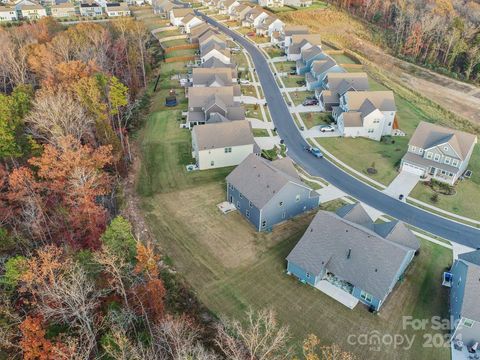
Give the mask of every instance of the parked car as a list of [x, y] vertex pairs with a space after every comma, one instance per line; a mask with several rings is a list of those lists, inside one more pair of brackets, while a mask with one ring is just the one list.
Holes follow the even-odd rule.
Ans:
[[323, 158], [323, 154], [318, 148], [314, 147], [308, 147], [307, 150], [308, 151], [313, 155], [318, 158]]
[[320, 126], [320, 131], [323, 132], [334, 132], [335, 130], [335, 128], [331, 125], [324, 125]]
[[245, 85], [251, 84], [250, 83], [250, 81], [246, 79], [240, 79], [240, 84]]
[[290, 70], [289, 74], [292, 75], [296, 75], [297, 74], [296, 70]]
[[318, 105], [318, 100], [314, 99], [316, 100], [307, 99], [303, 101], [302, 105], [307, 106], [311, 106]]

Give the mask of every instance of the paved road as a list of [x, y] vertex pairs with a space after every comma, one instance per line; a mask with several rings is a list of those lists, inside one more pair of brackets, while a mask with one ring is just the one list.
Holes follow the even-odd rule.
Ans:
[[252, 58], [262, 86], [276, 129], [288, 148], [288, 155], [312, 175], [321, 177], [346, 193], [386, 214], [431, 233], [461, 244], [475, 248], [480, 248], [480, 230], [440, 217], [397, 200], [365, 184], [324, 159], [317, 159], [303, 149], [308, 145], [296, 127], [275, 79], [263, 54], [255, 45], [245, 38], [209, 17], [203, 15], [204, 19], [238, 42], [248, 51]]

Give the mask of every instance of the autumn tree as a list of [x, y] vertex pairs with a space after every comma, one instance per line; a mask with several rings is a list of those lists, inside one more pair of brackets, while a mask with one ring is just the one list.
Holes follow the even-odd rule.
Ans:
[[237, 360], [276, 360], [291, 359], [292, 355], [292, 350], [288, 347], [287, 343], [289, 336], [287, 327], [279, 325], [273, 310], [267, 310], [255, 311], [251, 309], [246, 314], [245, 325], [236, 320], [224, 319], [217, 327], [217, 334], [216, 343], [228, 359]]
[[84, 247], [95, 248], [99, 246], [99, 238], [105, 229], [106, 219], [106, 210], [97, 203], [97, 198], [110, 192], [111, 177], [103, 170], [111, 161], [111, 148], [105, 145], [93, 150], [89, 145], [84, 145], [71, 137], [60, 139], [58, 148], [47, 144], [41, 156], [32, 158], [28, 161], [31, 167], [23, 167], [16, 169], [9, 175], [8, 190], [3, 196], [9, 209], [9, 222], [14, 229], [25, 231], [34, 239], [42, 241], [54, 241], [58, 243], [67, 242], [76, 247]]

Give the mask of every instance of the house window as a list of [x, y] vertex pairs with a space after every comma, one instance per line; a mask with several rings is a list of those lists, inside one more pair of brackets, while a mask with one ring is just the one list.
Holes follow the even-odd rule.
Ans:
[[266, 220], [263, 220], [261, 225], [263, 229], [266, 225]]
[[310, 278], [311, 276], [309, 272], [306, 273], [306, 278]]
[[224, 147], [224, 152], [227, 153], [231, 153], [232, 152], [232, 148], [230, 147], [226, 147], [225, 149]]
[[449, 150], [448, 146], [446, 146], [442, 149], [444, 149], [444, 151], [448, 151]]
[[282, 202], [284, 201], [280, 201], [279, 204], [280, 207], [282, 207], [284, 203]]
[[393, 124], [390, 122], [389, 121], [388, 126], [391, 126]]
[[432, 159], [433, 155], [431, 152], [428, 152], [427, 155], [427, 159]]
[[300, 201], [300, 195], [297, 194], [295, 199], [297, 203], [298, 202]]
[[424, 150], [420, 148], [419, 151], [420, 154], [423, 154], [424, 152]]
[[237, 201], [237, 206], [236, 204], [237, 209], [240, 209], [240, 203], [241, 202]]
[[416, 147], [414, 146], [412, 146], [411, 149], [412, 152], [416, 152]]
[[245, 213], [246, 217], [249, 218], [250, 218], [250, 211], [247, 209]]
[[473, 326], [475, 322], [472, 320], [464, 318], [463, 321], [463, 326], [470, 328]]
[[439, 154], [435, 154], [434, 157], [434, 161], [435, 161], [439, 162], [440, 160], [440, 155]]
[[250, 208], [254, 206], [253, 205], [251, 201], [249, 201], [249, 206]]
[[214, 166], [214, 161], [212, 159], [211, 164], [211, 166]]
[[453, 159], [452, 164], [454, 167], [458, 167], [459, 163], [460, 162], [456, 159]]
[[240, 192], [239, 194], [239, 198], [242, 199], [243, 199], [243, 196]]
[[282, 214], [282, 219], [285, 219], [286, 218], [286, 214], [285, 210]]
[[373, 299], [372, 295], [371, 295], [366, 292], [362, 290], [360, 296], [362, 299], [370, 303], [371, 303]]
[[447, 164], [447, 165], [451, 163], [451, 158], [449, 157], [445, 157], [445, 161], [444, 159], [445, 164]]

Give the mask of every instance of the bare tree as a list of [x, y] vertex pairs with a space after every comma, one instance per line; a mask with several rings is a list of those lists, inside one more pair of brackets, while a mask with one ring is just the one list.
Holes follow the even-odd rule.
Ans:
[[92, 135], [92, 128], [95, 122], [82, 106], [69, 95], [63, 92], [53, 93], [48, 92], [42, 96], [37, 98], [34, 102], [32, 110], [26, 119], [30, 132], [36, 137], [56, 146], [60, 139], [70, 135], [76, 140], [80, 141]]
[[244, 326], [238, 321], [224, 319], [217, 327], [217, 337], [216, 342], [228, 359], [237, 360], [277, 360], [290, 359], [292, 356], [292, 350], [286, 345], [289, 338], [287, 326], [279, 326], [273, 309], [256, 312], [251, 309], [246, 314], [246, 325]]

